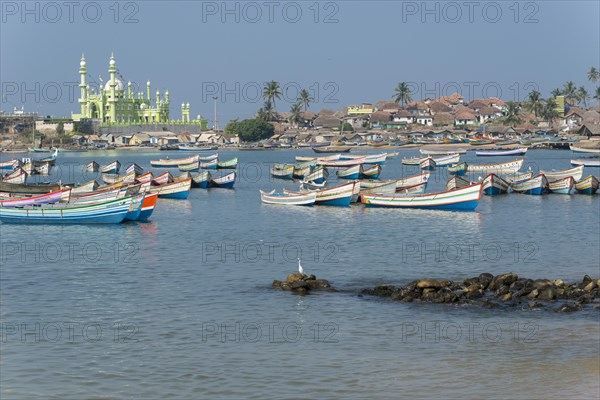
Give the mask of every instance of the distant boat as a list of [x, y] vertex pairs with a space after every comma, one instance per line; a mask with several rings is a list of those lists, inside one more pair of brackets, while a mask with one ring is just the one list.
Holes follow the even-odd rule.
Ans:
[[[316, 195], [315, 205], [337, 206], [346, 207], [350, 206], [356, 185], [360, 191], [360, 184], [357, 182], [349, 182], [344, 184], [328, 188], [324, 188], [314, 192]], [[303, 194], [307, 192], [296, 192], [284, 190], [284, 193], [291, 194]]]
[[49, 149], [39, 148], [28, 148], [28, 151], [34, 153], [47, 153], [52, 151], [52, 150], [48, 148]]
[[587, 167], [600, 167], [600, 157], [589, 157], [591, 158], [587, 158], [575, 159], [571, 160], [571, 165], [576, 166], [583, 165]]
[[287, 179], [289, 180], [293, 179], [294, 170], [294, 166], [292, 165], [283, 164], [279, 164], [274, 166], [274, 167], [270, 169], [271, 176], [275, 178], [283, 179]]
[[460, 177], [461, 176], [454, 175], [447, 181], [446, 186], [446, 190], [450, 191], [458, 189], [461, 189], [469, 186], [473, 184], [470, 181]]
[[554, 181], [571, 176], [576, 181], [580, 180], [583, 174], [584, 165], [579, 165], [569, 169], [557, 171], [553, 170], [549, 171], [540, 171], [540, 174], [544, 174], [549, 181]]
[[162, 159], [149, 161], [153, 167], [161, 167], [166, 168], [173, 167], [177, 167], [180, 165], [191, 164], [199, 161], [199, 155], [195, 155], [187, 158], [177, 159]]
[[120, 162], [116, 160], [100, 168], [100, 172], [110, 174], [118, 174], [120, 170], [121, 164]]
[[300, 162], [313, 161], [335, 161], [340, 160], [341, 156], [341, 154], [333, 154], [329, 156], [311, 157], [301, 156], [297, 156], [295, 157], [296, 161]]
[[194, 162], [196, 163], [192, 163], [178, 166], [179, 171], [186, 172], [196, 172], [200, 170], [200, 162]]
[[114, 184], [120, 182], [127, 183], [125, 184], [133, 183], [135, 180], [136, 175], [134, 171], [125, 175], [113, 174], [102, 174], [102, 180], [107, 184]]
[[201, 146], [203, 147], [197, 146], [192, 146], [180, 145], [179, 144], [178, 149], [182, 151], [208, 151], [217, 150], [219, 146]]
[[478, 156], [506, 156], [525, 155], [529, 148], [523, 147], [511, 150], [489, 151], [477, 151], [476, 154]]
[[570, 150], [574, 152], [587, 153], [591, 153], [600, 154], [600, 149], [593, 149], [578, 147], [574, 145], [570, 145]]
[[150, 187], [149, 190], [150, 193], [158, 194], [158, 197], [164, 198], [179, 199], [188, 199], [192, 179], [190, 177], [185, 179]]
[[385, 164], [387, 156], [386, 152], [381, 154], [367, 155], [341, 155], [340, 160], [364, 159], [363, 164], [374, 164], [381, 165]]
[[87, 164], [85, 169], [86, 169], [87, 172], [98, 172], [100, 169], [100, 165], [95, 161], [91, 161], [91, 162]]
[[447, 166], [454, 164], [459, 163], [460, 159], [460, 155], [458, 153], [454, 153], [445, 156], [439, 157], [432, 157], [432, 158], [436, 165], [436, 167], [440, 167]]
[[218, 153], [216, 153], [206, 156], [198, 156], [198, 160], [201, 161], [211, 161], [215, 159], [218, 159]]
[[597, 191], [599, 187], [599, 182], [597, 177], [591, 175], [577, 182], [575, 182], [574, 186], [578, 193], [592, 195]]
[[275, 193], [275, 190], [268, 193], [260, 190], [261, 197], [261, 201], [266, 204], [288, 205], [311, 206], [315, 204], [317, 193], [313, 192], [293, 194], [287, 193]]
[[521, 168], [524, 161], [524, 158], [506, 162], [491, 164], [467, 164], [467, 172], [474, 173], [489, 174], [487, 173], [504, 174], [515, 173]]
[[546, 192], [548, 188], [548, 180], [544, 174], [539, 174], [531, 178], [520, 181], [513, 182], [511, 185], [511, 189], [515, 192], [520, 193], [534, 195], [540, 195]]
[[510, 182], [495, 174], [490, 173], [482, 180], [483, 186], [483, 190], [484, 194], [492, 196], [507, 193], [510, 186]]
[[429, 170], [427, 171], [434, 170], [436, 167], [436, 162], [432, 157], [428, 157], [423, 159], [419, 162], [419, 165], [422, 170]]
[[135, 175], [139, 175], [142, 174], [144, 170], [142, 167], [135, 163], [133, 163], [129, 165], [126, 170], [126, 174], [132, 173], [132, 171]]
[[471, 146], [479, 146], [493, 144], [493, 141], [489, 140], [484, 140], [480, 139], [478, 140], [471, 139], [470, 138], [469, 143]]
[[466, 172], [467, 168], [467, 163], [465, 162], [460, 162], [462, 163], [455, 164], [448, 166], [448, 172], [455, 175], [459, 176], [463, 176]]
[[209, 161], [204, 162], [200, 161], [198, 164], [200, 169], [217, 169], [218, 167], [218, 159], [214, 159]]
[[238, 159], [237, 157], [232, 159], [220, 162], [217, 163], [217, 168], [220, 169], [237, 169]]
[[363, 164], [364, 162], [364, 157], [359, 159], [341, 160], [337, 161], [333, 161], [321, 159], [318, 159], [318, 165], [335, 168], [346, 168], [355, 165]]
[[236, 175], [235, 171], [230, 173], [219, 177], [214, 177], [210, 176], [209, 183], [209, 187], [215, 187], [220, 188], [233, 189], [235, 183]]
[[382, 169], [381, 165], [376, 164], [371, 167], [365, 168], [361, 168], [360, 174], [360, 178], [363, 179], [376, 179], [378, 178], [380, 174]]
[[311, 173], [317, 162], [318, 161], [314, 160], [312, 161], [308, 161], [303, 163], [295, 164], [294, 167], [293, 177], [299, 179], [303, 179]]
[[572, 176], [568, 176], [559, 180], [553, 181], [548, 182], [548, 187], [549, 191], [553, 193], [564, 194], [570, 194], [571, 191], [574, 185], [574, 180]]
[[428, 149], [422, 148], [419, 150], [421, 154], [426, 155], [441, 155], [460, 154], [464, 154], [468, 151], [465, 149]]
[[312, 147], [312, 150], [316, 153], [349, 153], [352, 147], [348, 146], [327, 146], [325, 147]]
[[361, 165], [356, 165], [337, 171], [337, 174], [338, 178], [343, 179], [350, 179], [354, 180], [359, 178], [361, 169]]
[[418, 208], [444, 210], [470, 211], [476, 208], [480, 200], [482, 192], [482, 183], [478, 183], [461, 189], [436, 193], [415, 195], [402, 195], [386, 196], [365, 194], [361, 195], [361, 200], [364, 205], [368, 207], [412, 208]]
[[322, 166], [318, 166], [309, 174], [304, 177], [305, 182], [306, 181], [313, 182], [317, 184], [320, 184], [324, 182], [327, 178], [329, 174], [326, 168]]

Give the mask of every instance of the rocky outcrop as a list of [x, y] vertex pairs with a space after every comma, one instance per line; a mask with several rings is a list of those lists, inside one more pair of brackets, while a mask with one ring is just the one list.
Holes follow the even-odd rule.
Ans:
[[323, 279], [318, 279], [313, 275], [308, 275], [297, 273], [287, 275], [285, 281], [274, 280], [272, 284], [272, 288], [279, 290], [286, 290], [301, 294], [305, 294], [313, 290], [320, 290], [335, 291], [327, 280]]

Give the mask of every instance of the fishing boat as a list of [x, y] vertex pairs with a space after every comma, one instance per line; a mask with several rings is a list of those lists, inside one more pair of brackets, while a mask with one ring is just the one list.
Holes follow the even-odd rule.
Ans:
[[493, 141], [489, 140], [479, 139], [471, 139], [470, 138], [469, 143], [471, 146], [479, 146], [493, 144]]
[[423, 172], [423, 173], [408, 177], [404, 178], [397, 179], [396, 182], [397, 189], [401, 189], [401, 188], [413, 186], [421, 183], [425, 183], [429, 181], [430, 172]]
[[196, 172], [200, 170], [200, 162], [195, 162], [195, 163], [180, 165], [178, 167], [179, 171], [186, 172]]
[[527, 153], [528, 149], [529, 148], [523, 147], [511, 150], [489, 151], [479, 151], [475, 152], [476, 156], [509, 156], [524, 155]]
[[329, 174], [327, 168], [322, 166], [318, 166], [309, 174], [304, 177], [305, 182], [306, 181], [313, 182], [317, 184], [321, 184], [322, 183], [328, 178]]
[[27, 195], [31, 195], [42, 194], [57, 191], [68, 185], [56, 184], [23, 184], [4, 182], [0, 179], [0, 192], [11, 193], [16, 194]]
[[1, 177], [0, 181], [4, 183], [15, 184], [25, 184], [28, 175], [22, 168], [18, 167], [12, 172], [5, 175]]
[[293, 179], [294, 170], [294, 166], [292, 165], [282, 164], [278, 164], [269, 170], [272, 177], [280, 179], [286, 179], [290, 180]]
[[191, 146], [179, 145], [177, 150], [188, 151], [213, 151], [218, 149], [218, 146]]
[[444, 210], [471, 211], [476, 208], [481, 198], [482, 190], [482, 183], [478, 183], [467, 187], [450, 191], [441, 192], [429, 194], [411, 195], [400, 195], [388, 196], [365, 194], [361, 195], [361, 201], [366, 207], [417, 208]]
[[462, 163], [454, 164], [448, 166], [448, 172], [455, 175], [459, 176], [463, 176], [466, 172], [467, 168], [467, 163], [465, 162], [460, 162]]
[[43, 148], [28, 148], [28, 151], [32, 153], [48, 153], [52, 151], [50, 148], [45, 149]]
[[422, 148], [419, 150], [422, 155], [443, 155], [460, 154], [464, 154], [468, 151], [465, 149], [426, 149]]
[[236, 176], [236, 172], [232, 172], [222, 176], [216, 177], [210, 176], [209, 181], [209, 187], [213, 187], [231, 189], [234, 187]]
[[392, 152], [388, 153], [385, 153], [387, 157], [387, 159], [393, 159], [398, 157], [400, 153], [398, 152]]
[[19, 166], [20, 165], [20, 161], [16, 159], [14, 159], [12, 160], [0, 162], [0, 170], [12, 170]]
[[88, 172], [98, 172], [100, 169], [100, 165], [95, 161], [91, 161], [91, 162], [87, 164], [85, 169], [87, 173]]
[[126, 170], [126, 174], [129, 174], [133, 172], [135, 175], [139, 175], [143, 173], [144, 169], [142, 167], [135, 163], [133, 163], [129, 165]]
[[554, 181], [548, 182], [548, 188], [551, 193], [564, 194], [570, 194], [571, 191], [574, 185], [574, 180], [572, 176], [567, 176], [567, 177]]
[[419, 162], [419, 165], [422, 170], [434, 170], [436, 167], [436, 162], [432, 157], [428, 157], [423, 159]]
[[460, 159], [460, 155], [456, 153], [452, 154], [440, 157], [432, 157], [432, 158], [435, 163], [436, 167], [441, 167], [448, 166], [454, 164], [459, 163]]
[[55, 165], [55, 162], [58, 156], [58, 149], [55, 149], [52, 155], [49, 156], [35, 161], [45, 163], [50, 163], [51, 165]]
[[360, 173], [360, 178], [363, 179], [376, 179], [378, 178], [380, 174], [382, 169], [381, 165], [376, 164], [371, 167], [366, 168], [361, 168]]
[[311, 173], [313, 169], [316, 165], [317, 161], [313, 160], [314, 161], [309, 161], [297, 164], [294, 165], [293, 178], [302, 179], [303, 179]]
[[396, 193], [396, 181], [387, 181], [375, 186], [363, 187], [361, 182], [360, 190], [360, 194], [386, 194], [391, 195]]
[[515, 173], [502, 175], [503, 179], [510, 183], [521, 181], [528, 179], [530, 179], [533, 175], [534, 174], [530, 171], [526, 172], [517, 172]]
[[0, 200], [0, 207], [22, 207], [32, 205], [39, 205], [56, 203], [61, 201], [68, 202], [70, 198], [71, 188], [63, 189], [57, 191], [30, 197], [14, 197], [2, 200]]
[[471, 173], [475, 173], [484, 174], [493, 173], [501, 175], [502, 174], [508, 174], [517, 172], [523, 165], [524, 159], [522, 158], [506, 162], [490, 164], [467, 164], [467, 168], [466, 172]]
[[203, 172], [194, 173], [190, 174], [192, 179], [192, 187], [205, 189], [208, 187], [209, 181], [210, 173], [206, 171], [201, 171]]
[[145, 193], [145, 196], [142, 205], [141, 211], [137, 219], [139, 221], [147, 221], [153, 213], [158, 198], [158, 194], [154, 193]]
[[591, 195], [595, 194], [599, 187], [599, 182], [597, 177], [591, 175], [581, 180], [576, 182], [575, 182], [574, 186], [577, 191], [582, 194], [586, 194]]
[[195, 155], [190, 157], [178, 159], [165, 159], [153, 160], [149, 163], [154, 167], [168, 168], [171, 167], [177, 167], [180, 165], [191, 164], [199, 161], [199, 155]]
[[217, 163], [217, 169], [236, 169], [237, 167], [238, 162], [238, 158], [234, 158], [232, 159], [220, 162]]
[[131, 196], [126, 198], [84, 205], [62, 204], [39, 206], [31, 206], [19, 208], [10, 208], [0, 207], [0, 221], [4, 223], [39, 224], [64, 224], [119, 223], [123, 221], [128, 211], [132, 201]]
[[49, 175], [50, 169], [50, 163], [42, 163], [41, 165], [35, 166], [34, 164], [34, 171], [38, 174], [45, 175]]
[[364, 159], [363, 164], [374, 164], [381, 165], [385, 164], [388, 155], [385, 153], [380, 154], [370, 155], [341, 155], [340, 160]]
[[169, 172], [165, 172], [157, 176], [152, 179], [152, 183], [156, 185], [161, 185], [173, 182], [174, 180], [173, 175]]
[[127, 184], [135, 182], [136, 175], [134, 171], [125, 175], [113, 174], [102, 174], [102, 180], [107, 184], [114, 184], [120, 182]]
[[563, 178], [570, 176], [576, 181], [580, 180], [583, 174], [584, 165], [579, 165], [569, 169], [557, 171], [556, 170], [546, 171], [540, 171], [540, 174], [544, 174], [549, 181], [556, 181]]
[[132, 201], [128, 211], [125, 216], [125, 220], [134, 221], [138, 220], [141, 213], [142, 209], [143, 202], [146, 195], [145, 193], [141, 193], [136, 195], [132, 197]]
[[312, 147], [312, 150], [316, 153], [346, 153], [350, 152], [351, 148], [350, 146], [326, 146], [322, 147]]
[[403, 158], [400, 162], [404, 165], [419, 165], [421, 161], [427, 159], [427, 157], [411, 157], [409, 158]]
[[199, 162], [199, 168], [202, 169], [217, 169], [218, 167], [218, 159], [214, 159], [209, 161], [203, 162]]
[[585, 153], [591, 153], [600, 154], [600, 147], [599, 149], [595, 149], [578, 147], [574, 145], [570, 145], [570, 150], [574, 152]]
[[511, 188], [514, 192], [533, 195], [540, 195], [546, 192], [548, 187], [548, 180], [544, 174], [539, 174], [531, 178], [520, 181], [516, 181], [511, 184]]
[[215, 153], [210, 155], [204, 156], [198, 156], [198, 161], [211, 161], [217, 159], [218, 159], [218, 153]]
[[275, 193], [275, 190], [269, 192], [265, 192], [260, 190], [261, 197], [261, 201], [266, 204], [287, 205], [311, 206], [315, 204], [317, 193], [313, 192], [295, 194], [283, 193]]
[[[344, 184], [332, 187], [320, 189], [311, 193], [316, 193], [315, 205], [338, 206], [346, 207], [351, 204], [356, 184], [358, 187], [358, 191], [360, 191], [360, 184], [357, 182], [349, 182]], [[308, 192], [295, 192], [284, 189], [284, 193], [289, 194], [304, 194]]]
[[118, 174], [120, 170], [121, 164], [119, 161], [116, 160], [106, 165], [101, 167], [100, 170], [101, 173], [112, 174]]
[[97, 190], [99, 186], [98, 182], [95, 180], [91, 180], [84, 184], [71, 187], [71, 193], [73, 194], [77, 194], [89, 192]]
[[450, 191], [467, 187], [473, 184], [469, 181], [459, 176], [455, 175], [454, 175], [447, 181], [446, 186], [446, 190]]
[[147, 191], [147, 189], [151, 186], [152, 182], [154, 179], [153, 173], [149, 171], [147, 173], [140, 175], [136, 177], [136, 182], [140, 183], [142, 186], [142, 191]]
[[297, 156], [295, 157], [296, 161], [300, 162], [317, 161], [336, 161], [340, 160], [341, 156], [341, 154], [332, 154], [334, 155], [327, 156], [315, 157]]
[[502, 194], [507, 193], [510, 186], [511, 182], [504, 179], [496, 174], [490, 173], [482, 180], [483, 186], [483, 193], [490, 196]]
[[311, 191], [323, 189], [326, 185], [326, 180], [321, 183], [317, 183], [313, 181], [309, 181], [303, 180], [301, 181], [300, 190], [303, 191], [309, 190]]
[[350, 179], [354, 180], [359, 178], [361, 169], [361, 165], [355, 165], [345, 169], [337, 171], [337, 174], [338, 178], [343, 179]]
[[571, 160], [571, 165], [574, 166], [584, 165], [586, 167], [600, 167], [600, 157], [592, 157], [588, 158], [584, 158], [576, 159]]
[[159, 194], [157, 196], [161, 198], [182, 199], [187, 199], [189, 195], [191, 184], [192, 178], [186, 178], [186, 179], [174, 181], [175, 182], [166, 183], [149, 187], [149, 193]]
[[318, 165], [335, 168], [346, 168], [355, 165], [363, 164], [364, 162], [364, 158], [358, 158], [360, 159], [342, 160], [338, 160], [340, 161], [318, 159]]

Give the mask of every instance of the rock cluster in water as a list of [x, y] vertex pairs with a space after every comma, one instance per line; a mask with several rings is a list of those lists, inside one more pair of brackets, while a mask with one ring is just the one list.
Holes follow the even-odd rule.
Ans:
[[541, 308], [553, 305], [552, 309], [559, 312], [569, 312], [582, 310], [586, 304], [600, 310], [600, 280], [594, 280], [586, 275], [580, 283], [568, 284], [561, 280], [538, 279], [534, 280], [520, 277], [512, 272], [495, 276], [489, 273], [483, 273], [476, 277], [463, 279], [463, 282], [441, 281], [430, 279], [415, 280], [404, 286], [381, 285], [371, 289], [365, 289], [360, 293], [374, 296], [385, 297], [398, 301], [407, 302], [418, 301], [436, 303], [478, 304], [489, 307], [525, 305], [530, 308]]
[[285, 281], [274, 280], [271, 286], [275, 289], [282, 290], [288, 290], [300, 294], [305, 294], [312, 290], [320, 290], [335, 291], [326, 279], [316, 279], [315, 275], [307, 275], [298, 273], [294, 273], [287, 276]]

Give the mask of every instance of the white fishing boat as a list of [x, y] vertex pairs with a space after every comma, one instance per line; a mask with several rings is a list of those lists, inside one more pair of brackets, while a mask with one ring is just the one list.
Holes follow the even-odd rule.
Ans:
[[591, 195], [595, 194], [599, 187], [599, 180], [595, 176], [591, 175], [581, 180], [576, 182], [575, 182], [574, 186], [578, 193]]
[[572, 159], [571, 161], [571, 165], [574, 166], [584, 165], [586, 167], [600, 167], [600, 157], [590, 157], [588, 158]]
[[327, 161], [335, 161], [340, 160], [341, 154], [342, 153], [337, 153], [339, 154], [334, 154], [327, 156], [315, 157], [297, 156], [295, 157], [296, 161], [300, 162], [313, 161], [313, 160], [320, 161], [318, 160]]
[[570, 176], [554, 181], [548, 181], [548, 187], [549, 191], [553, 193], [564, 194], [570, 194], [571, 191], [574, 185], [574, 180], [572, 176]]
[[[484, 194], [492, 196], [495, 195], [507, 193], [510, 186], [511, 182], [504, 179], [496, 174], [490, 173], [482, 180], [483, 186], [483, 190]], [[526, 179], [530, 178], [532, 176], [528, 176]]]
[[319, 159], [317, 160], [318, 164], [327, 167], [338, 168], [342, 168], [349, 167], [355, 165], [363, 164], [365, 159], [363, 158], [352, 159], [348, 160], [342, 160], [334, 161]]
[[476, 154], [478, 156], [506, 156], [525, 155], [529, 148], [523, 147], [519, 148], [510, 150], [488, 151], [477, 151]]
[[292, 194], [288, 193], [275, 193], [275, 190], [269, 192], [265, 192], [260, 190], [261, 197], [261, 201], [266, 204], [286, 205], [309, 206], [314, 205], [317, 197], [317, 192], [312, 192]]
[[433, 157], [433, 158], [434, 163], [435, 161], [436, 167], [440, 167], [447, 166], [453, 164], [459, 163], [460, 161], [460, 154], [456, 153], [452, 154], [441, 157]]
[[455, 175], [450, 178], [449, 179], [446, 184], [446, 190], [450, 191], [467, 187], [473, 184], [468, 180], [456, 175]]
[[579, 147], [574, 145], [570, 145], [570, 150], [574, 152], [585, 153], [589, 153], [600, 154], [600, 148], [596, 149], [586, 148]]
[[532, 178], [512, 183], [511, 188], [514, 192], [533, 195], [540, 195], [546, 192], [548, 188], [548, 180], [544, 174], [538, 174]]
[[468, 151], [465, 149], [430, 149], [422, 148], [419, 150], [421, 154], [426, 155], [441, 155], [460, 154], [464, 154]]
[[485, 174], [494, 173], [498, 175], [516, 173], [522, 167], [524, 160], [523, 158], [506, 162], [490, 164], [467, 164], [467, 173], [474, 173]]
[[361, 181], [360, 194], [384, 194], [391, 195], [396, 193], [396, 181], [387, 181], [389, 182], [384, 182], [377, 185], [372, 186], [363, 188]]
[[3, 176], [0, 180], [1, 181], [5, 183], [18, 184], [24, 184], [28, 175], [22, 168], [18, 167], [17, 168], [13, 170], [14, 171]]
[[576, 181], [580, 180], [583, 174], [584, 165], [579, 165], [570, 169], [555, 171], [557, 170], [544, 171], [540, 171], [540, 173], [545, 175], [548, 181], [555, 181], [571, 176]]

